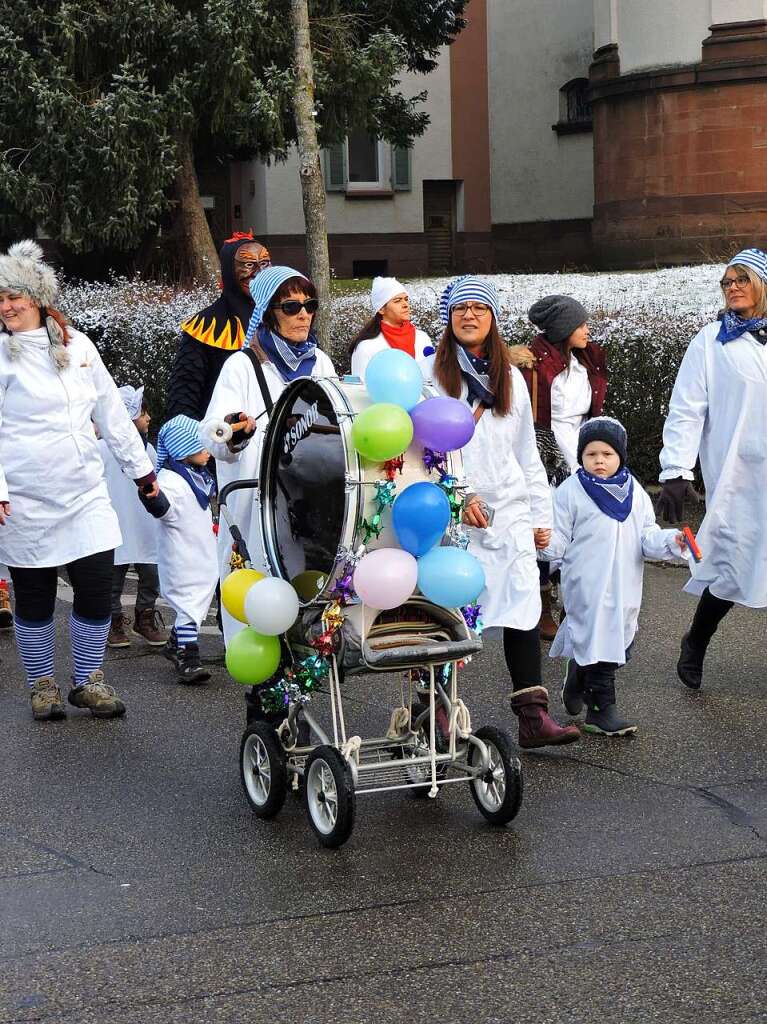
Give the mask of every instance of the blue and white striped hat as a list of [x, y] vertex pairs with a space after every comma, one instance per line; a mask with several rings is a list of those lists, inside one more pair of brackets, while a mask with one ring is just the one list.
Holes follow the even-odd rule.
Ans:
[[200, 423], [188, 416], [180, 414], [167, 421], [160, 430], [158, 437], [156, 471], [160, 470], [169, 457], [179, 461], [190, 455], [200, 452], [207, 447], [200, 434]]
[[737, 265], [742, 265], [748, 267], [754, 271], [763, 281], [767, 282], [767, 253], [760, 249], [756, 248], [750, 248], [741, 251], [734, 256], [727, 265], [728, 268]]
[[440, 298], [440, 315], [442, 323], [447, 327], [450, 316], [450, 310], [459, 303], [469, 301], [483, 302], [490, 307], [496, 320], [499, 320], [500, 305], [498, 295], [493, 285], [473, 275], [463, 275], [446, 287]]
[[254, 309], [245, 335], [245, 346], [249, 346], [263, 320], [266, 311], [273, 296], [284, 282], [293, 277], [298, 277], [306, 280], [305, 275], [299, 271], [287, 266], [273, 266], [263, 270], [251, 279], [249, 287], [254, 304]]

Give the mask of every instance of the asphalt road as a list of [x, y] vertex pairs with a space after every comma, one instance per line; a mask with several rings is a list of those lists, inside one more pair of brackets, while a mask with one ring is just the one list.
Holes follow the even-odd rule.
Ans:
[[[214, 630], [203, 636], [203, 654], [216, 663], [209, 687], [189, 690], [174, 684], [171, 667], [137, 639], [129, 650], [110, 655], [107, 674], [129, 706], [125, 720], [99, 722], [76, 710], [62, 723], [35, 723], [31, 717], [11, 636], [0, 637], [0, 689], [3, 755], [0, 764], [0, 1021], [130, 1024], [420, 1022], [725, 1022], [767, 1021], [765, 922], [767, 867], [767, 675], [764, 614], [736, 608], [711, 646], [703, 691], [692, 694], [675, 680], [677, 644], [694, 604], [680, 592], [683, 570], [649, 566], [641, 632], [631, 664], [618, 675], [621, 706], [641, 724], [634, 740], [584, 739], [566, 749], [523, 755], [526, 791], [522, 812], [509, 828], [494, 831], [480, 818], [465, 786], [447, 787], [434, 802], [401, 793], [359, 798], [355, 831], [347, 845], [335, 853], [318, 847], [299, 803], [291, 797], [275, 822], [254, 819], [241, 791], [236, 758], [244, 719], [242, 691], [226, 679]], [[465, 672], [463, 694], [476, 724], [500, 723], [516, 736], [498, 636], [488, 635], [486, 649]], [[367, 677], [348, 683], [348, 700], [359, 732], [382, 728], [393, 704], [396, 680]], [[561, 663], [546, 661], [554, 711], [563, 717], [558, 695]], [[66, 590], [59, 605], [63, 641]]]

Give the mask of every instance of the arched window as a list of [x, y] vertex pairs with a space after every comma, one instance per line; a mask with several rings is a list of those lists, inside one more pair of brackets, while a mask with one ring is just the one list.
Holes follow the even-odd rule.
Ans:
[[589, 82], [587, 78], [575, 78], [564, 85], [560, 90], [560, 121], [568, 123], [578, 123], [586, 121], [590, 122], [592, 117], [591, 106], [588, 96]]
[[571, 80], [559, 89], [559, 121], [551, 127], [559, 134], [568, 134], [586, 131], [590, 131], [592, 126], [592, 113], [589, 98], [589, 80], [583, 76]]

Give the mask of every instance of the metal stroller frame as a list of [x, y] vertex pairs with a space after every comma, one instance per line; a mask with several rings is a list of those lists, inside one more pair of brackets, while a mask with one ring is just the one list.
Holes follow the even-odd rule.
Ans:
[[[364, 605], [345, 609], [361, 618], [361, 664], [345, 673], [339, 651], [330, 658], [329, 688], [332, 736], [306, 705], [290, 704], [282, 721], [272, 723], [252, 707], [258, 703], [252, 696], [247, 725], [240, 744], [240, 773], [246, 797], [257, 818], [270, 819], [279, 812], [290, 789], [302, 793], [310, 823], [322, 846], [339, 847], [349, 838], [354, 824], [357, 795], [408, 789], [415, 795], [435, 798], [444, 785], [467, 782], [480, 813], [493, 825], [504, 826], [519, 813], [523, 792], [522, 767], [505, 732], [489, 726], [473, 732], [469, 714], [458, 694], [458, 662], [482, 649], [481, 639], [467, 627], [460, 612], [436, 606], [422, 598], [413, 598], [402, 607], [412, 604], [431, 614], [453, 637], [446, 640], [400, 645], [388, 650], [376, 650], [370, 645]], [[401, 706], [393, 712], [388, 734], [365, 739], [348, 734], [342, 691], [344, 675], [407, 671], [410, 682], [403, 684]], [[225, 503], [234, 490], [259, 488], [258, 480], [239, 480], [224, 486], [219, 497], [219, 510], [232, 535], [234, 551], [251, 567], [247, 546]], [[285, 640], [293, 659], [315, 652], [298, 627]], [[414, 668], [428, 671], [428, 686], [417, 685], [413, 677]], [[447, 731], [438, 728], [438, 720], [447, 721]], [[312, 732], [319, 742], [311, 743]]]

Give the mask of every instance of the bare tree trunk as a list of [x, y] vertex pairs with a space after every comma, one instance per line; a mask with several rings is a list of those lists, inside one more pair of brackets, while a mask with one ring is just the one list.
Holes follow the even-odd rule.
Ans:
[[187, 134], [177, 138], [177, 153], [180, 165], [174, 181], [174, 189], [177, 202], [174, 218], [177, 251], [176, 255], [179, 275], [183, 281], [206, 285], [219, 275], [219, 261], [208, 223], [202, 207], [191, 141]]
[[294, 112], [296, 117], [300, 177], [305, 224], [305, 241], [309, 275], [317, 288], [320, 306], [315, 323], [315, 329], [320, 346], [327, 351], [329, 344], [330, 271], [327, 234], [326, 199], [314, 113], [314, 81], [307, 0], [291, 0], [291, 13], [294, 35], [294, 48], [296, 75], [293, 97]]

